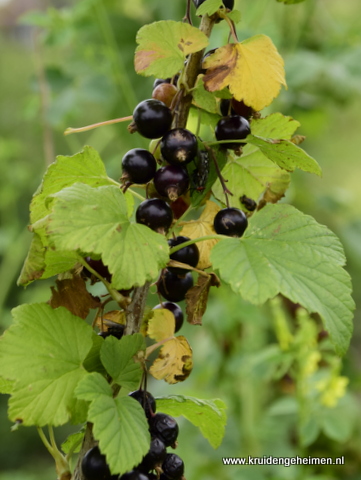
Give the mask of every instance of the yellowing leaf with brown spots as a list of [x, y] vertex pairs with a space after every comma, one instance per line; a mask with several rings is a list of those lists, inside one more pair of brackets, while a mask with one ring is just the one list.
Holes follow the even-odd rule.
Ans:
[[227, 86], [237, 101], [242, 101], [258, 112], [269, 105], [279, 93], [282, 85], [286, 86], [284, 66], [284, 62], [270, 38], [265, 35], [256, 35], [240, 43], [234, 44], [228, 44], [218, 49], [204, 61], [203, 66], [207, 71], [203, 78], [206, 89], [211, 92], [221, 90]]
[[[207, 201], [206, 206], [202, 214], [198, 220], [183, 223], [183, 228], [180, 235], [194, 239], [205, 236], [215, 234], [213, 227], [214, 218], [220, 208], [217, 204], [211, 201]], [[202, 270], [211, 266], [211, 263], [209, 258], [211, 250], [218, 240], [213, 239], [200, 242], [197, 243], [200, 255], [200, 257], [197, 268]]]
[[137, 73], [146, 76], [155, 76], [161, 78], [166, 78], [171, 77], [178, 73], [183, 67], [187, 55], [203, 49], [208, 45], [208, 39], [205, 34], [187, 23], [172, 21], [159, 21], [142, 27], [137, 34], [136, 40], [138, 44], [135, 55], [135, 69]]
[[147, 335], [158, 342], [169, 338], [174, 335], [175, 327], [175, 318], [173, 314], [169, 310], [165, 309], [157, 309], [150, 312], [154, 315], [149, 319], [148, 324]]
[[166, 342], [161, 349], [158, 357], [154, 362], [149, 371], [153, 377], [159, 380], [165, 380], [167, 383], [174, 384], [178, 382], [183, 381], [190, 375], [193, 367], [192, 350], [187, 340], [184, 336], [178, 336]]

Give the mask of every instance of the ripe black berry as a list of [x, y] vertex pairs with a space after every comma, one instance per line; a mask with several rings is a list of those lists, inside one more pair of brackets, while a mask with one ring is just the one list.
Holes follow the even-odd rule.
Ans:
[[150, 432], [152, 436], [158, 438], [163, 442], [166, 447], [171, 446], [174, 444], [178, 436], [179, 430], [178, 424], [174, 418], [166, 414], [162, 413], [157, 413], [150, 419], [149, 424], [150, 428]]
[[216, 233], [234, 237], [241, 237], [246, 229], [248, 224], [247, 218], [244, 212], [236, 208], [226, 208], [219, 211], [216, 215], [214, 219], [214, 228]]
[[142, 462], [137, 467], [137, 469], [145, 473], [156, 468], [158, 466], [160, 466], [165, 459], [166, 455], [166, 448], [164, 444], [160, 439], [155, 437], [151, 440], [150, 449], [147, 454], [143, 457]]
[[234, 99], [222, 99], [220, 103], [220, 109], [221, 113], [224, 117], [231, 115], [240, 115], [248, 120], [254, 114], [254, 110], [242, 101], [238, 101]]
[[183, 312], [181, 308], [175, 303], [167, 301], [166, 301], [154, 307], [153, 310], [158, 309], [166, 309], [172, 312], [175, 318], [175, 333], [179, 331], [183, 324], [184, 318]]
[[[86, 257], [85, 259], [89, 266], [94, 270], [101, 276], [109, 282], [111, 282], [111, 275], [109, 271], [107, 266], [103, 264], [102, 260], [95, 260], [90, 257]], [[93, 277], [92, 273], [84, 267], [83, 272], [86, 277], [91, 278]]]
[[[232, 115], [221, 118], [218, 122], [215, 129], [215, 133], [217, 140], [240, 140], [244, 139], [251, 133], [250, 126], [248, 120], [241, 116], [237, 115]], [[235, 143], [229, 142], [222, 145], [226, 148], [236, 148], [245, 143]]]
[[109, 468], [107, 464], [105, 455], [101, 454], [98, 446], [96, 446], [87, 451], [82, 460], [81, 466], [83, 475], [86, 480], [108, 480], [111, 476]]
[[[199, 250], [196, 244], [191, 245], [187, 246], [170, 255], [170, 259], [180, 262], [184, 263], [193, 267], [196, 267], [199, 261]], [[179, 236], [168, 240], [168, 244], [171, 248], [186, 242], [190, 240], [190, 238], [183, 236]], [[174, 267], [168, 267], [168, 270], [178, 275], [184, 275], [190, 271], [185, 269]]]
[[154, 81], [153, 86], [153, 90], [158, 86], [162, 84], [166, 83], [170, 84], [172, 79], [170, 78], [165, 79], [157, 78]]
[[152, 394], [145, 390], [137, 390], [132, 392], [128, 395], [130, 396], [139, 402], [143, 409], [144, 409], [145, 413], [148, 418], [152, 416], [156, 411], [156, 402]]
[[[232, 10], [234, 7], [234, 0], [223, 0], [223, 3], [226, 8], [230, 10]], [[193, 0], [194, 3], [197, 9], [202, 3], [204, 3], [205, 0]]]
[[136, 213], [136, 222], [146, 225], [153, 230], [157, 231], [159, 233], [163, 233], [167, 231], [171, 225], [173, 220], [173, 214], [171, 209], [167, 203], [160, 199], [155, 198], [151, 199], [148, 199], [142, 202], [138, 207]]
[[154, 177], [154, 185], [157, 191], [161, 196], [168, 197], [171, 201], [175, 201], [180, 196], [184, 194], [187, 190], [189, 186], [189, 177], [186, 169], [179, 165], [166, 165], [168, 166], [161, 167], [156, 173]]
[[111, 336], [113, 336], [118, 339], [121, 339], [124, 333], [125, 327], [125, 325], [120, 324], [116, 324], [114, 321], [113, 324], [107, 328], [107, 330], [98, 333], [98, 335], [104, 338]]
[[182, 459], [178, 455], [171, 453], [172, 454], [167, 454], [165, 459], [162, 465], [162, 469], [167, 478], [171, 480], [180, 480], [184, 473], [184, 464]]
[[161, 142], [161, 151], [162, 155], [167, 162], [174, 165], [184, 165], [192, 161], [197, 154], [197, 139], [195, 135], [188, 130], [181, 128], [177, 128], [171, 130], [164, 135]]
[[122, 168], [123, 172], [122, 179], [126, 180], [129, 184], [133, 183], [138, 184], [144, 184], [152, 180], [156, 172], [157, 165], [154, 157], [148, 150], [137, 148], [127, 151], [122, 160]]
[[172, 121], [172, 111], [162, 102], [155, 99], [147, 99], [138, 104], [133, 113], [133, 121], [135, 124], [138, 132], [144, 137], [152, 139], [161, 137], [170, 129]]
[[167, 269], [160, 279], [158, 285], [158, 292], [167, 300], [172, 302], [176, 302], [184, 300], [187, 292], [193, 285], [193, 278], [191, 273], [187, 273], [184, 277], [180, 277], [169, 271]]
[[119, 477], [119, 480], [148, 480], [148, 476], [136, 470], [132, 470], [132, 471], [126, 473]]

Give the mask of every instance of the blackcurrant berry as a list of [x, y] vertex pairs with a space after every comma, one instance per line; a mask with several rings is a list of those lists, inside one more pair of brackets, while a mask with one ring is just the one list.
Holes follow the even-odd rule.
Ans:
[[[106, 280], [111, 283], [111, 275], [109, 271], [107, 266], [103, 264], [102, 260], [95, 260], [90, 257], [86, 257], [85, 259], [89, 266], [94, 270], [101, 276]], [[84, 267], [83, 272], [86, 277], [91, 278], [93, 277], [92, 273]]]
[[[187, 246], [170, 255], [170, 259], [180, 262], [184, 263], [193, 267], [196, 267], [199, 261], [199, 250], [196, 244], [191, 245]], [[168, 240], [168, 244], [170, 248], [177, 246], [190, 240], [190, 238], [183, 236], [179, 236]], [[178, 275], [184, 275], [190, 271], [185, 269], [174, 267], [168, 267], [168, 270]]]
[[[232, 115], [221, 118], [218, 122], [215, 129], [215, 133], [217, 140], [240, 140], [244, 139], [251, 133], [250, 126], [248, 120], [241, 116], [237, 115]], [[245, 143], [237, 143], [230, 142], [222, 145], [226, 148], [237, 148]]]
[[87, 451], [82, 460], [81, 466], [83, 475], [86, 480], [106, 480], [110, 479], [111, 475], [109, 468], [107, 464], [105, 455], [101, 454], [98, 446], [96, 446]]
[[[223, 0], [223, 3], [226, 8], [230, 10], [232, 10], [234, 7], [234, 0]], [[193, 0], [194, 3], [197, 9], [202, 3], [204, 3], [205, 0]], [[220, 3], [221, 5], [221, 2]]]
[[133, 122], [135, 123], [137, 131], [144, 137], [152, 139], [161, 137], [170, 129], [172, 122], [172, 111], [162, 102], [155, 99], [149, 99], [143, 101], [137, 105], [133, 113]]
[[189, 177], [186, 169], [179, 165], [167, 165], [160, 168], [156, 173], [154, 177], [154, 186], [157, 191], [161, 196], [168, 197], [171, 201], [175, 201], [180, 196], [184, 194], [188, 190], [189, 184]]
[[162, 155], [167, 162], [174, 165], [184, 165], [192, 161], [197, 154], [197, 139], [195, 135], [187, 129], [180, 128], [176, 128], [167, 132], [163, 137], [161, 143], [161, 151]]
[[145, 390], [137, 390], [132, 392], [128, 395], [138, 401], [144, 410], [147, 417], [150, 418], [156, 411], [156, 402], [152, 394], [149, 392]]
[[176, 302], [184, 300], [187, 292], [193, 285], [193, 278], [191, 273], [187, 273], [184, 277], [180, 277], [173, 273], [167, 270], [162, 276], [159, 281], [158, 286], [158, 292], [167, 300], [172, 302]]
[[183, 312], [181, 308], [175, 303], [167, 301], [166, 301], [154, 307], [153, 310], [158, 309], [166, 309], [172, 312], [175, 318], [175, 333], [179, 331], [183, 324], [184, 318]]
[[169, 107], [171, 107], [174, 98], [177, 92], [177, 88], [172, 84], [166, 83], [162, 83], [156, 87], [153, 91], [152, 94], [152, 98], [156, 99], [163, 102], [163, 103]]
[[171, 209], [168, 204], [164, 201], [157, 198], [149, 199], [142, 202], [138, 207], [136, 213], [136, 219], [137, 223], [146, 225], [153, 230], [157, 231], [159, 233], [163, 233], [167, 231], [171, 225], [173, 220], [173, 214]]
[[166, 83], [170, 84], [172, 79], [170, 78], [165, 79], [157, 78], [154, 81], [153, 86], [153, 90], [158, 86], [162, 84]]
[[150, 419], [149, 424], [150, 428], [150, 432], [152, 436], [158, 438], [163, 442], [166, 447], [171, 446], [174, 444], [178, 436], [179, 430], [178, 424], [174, 418], [166, 414], [162, 413], [157, 413]]
[[247, 120], [254, 114], [254, 110], [250, 106], [246, 105], [243, 101], [238, 101], [233, 98], [231, 102], [232, 109], [234, 110], [235, 114], [239, 115], [247, 119]]
[[119, 477], [119, 480], [149, 480], [147, 475], [144, 474], [136, 470], [132, 470], [132, 471], [126, 473]]
[[231, 207], [220, 210], [216, 215], [214, 219], [214, 228], [216, 233], [234, 237], [241, 237], [246, 229], [248, 225], [248, 221], [246, 216], [244, 212], [236, 208]]
[[158, 438], [156, 437], [151, 440], [150, 449], [146, 455], [143, 458], [142, 462], [137, 467], [137, 469], [145, 473], [156, 468], [158, 466], [160, 466], [165, 459], [166, 455], [166, 448], [163, 442]]
[[123, 172], [122, 179], [126, 180], [127, 183], [144, 184], [152, 180], [156, 172], [157, 165], [154, 156], [147, 150], [139, 148], [135, 148], [127, 152], [122, 159], [122, 168]]
[[180, 480], [184, 473], [184, 464], [182, 459], [178, 455], [171, 453], [172, 454], [167, 454], [165, 459], [162, 465], [162, 469], [167, 478], [171, 480]]
[[124, 333], [125, 327], [125, 325], [119, 324], [113, 323], [115, 324], [107, 328], [107, 330], [98, 333], [98, 335], [104, 338], [111, 336], [113, 336], [118, 339], [121, 339]]

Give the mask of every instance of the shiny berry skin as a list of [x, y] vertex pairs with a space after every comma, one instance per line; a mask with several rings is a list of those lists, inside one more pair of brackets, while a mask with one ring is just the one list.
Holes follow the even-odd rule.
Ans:
[[125, 325], [120, 324], [116, 324], [114, 321], [114, 325], [109, 326], [106, 330], [98, 333], [98, 335], [104, 338], [106, 338], [110, 336], [113, 336], [118, 339], [121, 339], [124, 333], [125, 327]]
[[[223, 0], [223, 3], [226, 8], [230, 10], [233, 10], [234, 6], [234, 0]], [[205, 0], [193, 0], [194, 3], [197, 9], [201, 4], [203, 4]]]
[[160, 147], [162, 155], [167, 162], [173, 165], [185, 165], [192, 161], [197, 154], [198, 145], [196, 136], [188, 130], [183, 128], [176, 128], [167, 132], [162, 138]]
[[171, 446], [174, 444], [178, 436], [179, 430], [178, 424], [174, 418], [166, 414], [162, 413], [157, 413], [150, 419], [149, 424], [150, 428], [150, 432], [152, 436], [158, 438], [163, 442], [166, 447]]
[[81, 467], [83, 475], [86, 480], [106, 480], [110, 479], [111, 475], [109, 468], [107, 464], [105, 455], [101, 454], [98, 446], [96, 446], [87, 451], [82, 460]]
[[214, 219], [214, 228], [216, 233], [229, 236], [236, 237], [241, 237], [246, 229], [248, 225], [248, 221], [246, 216], [244, 212], [236, 208], [231, 207], [220, 210], [216, 215]]
[[158, 292], [167, 300], [173, 302], [178, 302], [184, 300], [187, 292], [193, 285], [193, 278], [191, 273], [187, 273], [184, 277], [180, 277], [177, 275], [167, 270], [166, 270], [160, 279], [158, 283]]
[[149, 99], [143, 101], [137, 105], [133, 113], [133, 122], [135, 123], [137, 131], [143, 136], [150, 139], [159, 138], [163, 136], [170, 128], [172, 123], [172, 111], [162, 102], [155, 99]]
[[128, 395], [138, 401], [144, 410], [147, 417], [150, 418], [156, 411], [156, 402], [153, 396], [150, 392], [143, 390], [137, 390], [132, 392]]
[[151, 440], [150, 449], [148, 452], [143, 458], [141, 463], [137, 467], [139, 471], [146, 473], [149, 471], [154, 469], [162, 464], [166, 457], [166, 448], [163, 442], [159, 438], [155, 437]]
[[189, 184], [189, 176], [187, 170], [183, 167], [179, 165], [167, 165], [158, 169], [154, 177], [154, 184], [155, 188], [160, 195], [168, 198], [172, 201], [177, 200], [179, 196], [183, 195], [188, 190]]
[[172, 79], [170, 78], [165, 79], [157, 78], [154, 81], [153, 86], [153, 90], [160, 85], [166, 83], [170, 84]]
[[139, 148], [134, 148], [125, 154], [122, 160], [123, 179], [130, 183], [141, 184], [145, 184], [152, 180], [156, 172], [157, 166], [156, 161], [153, 155], [147, 150]]
[[172, 84], [168, 83], [162, 83], [156, 87], [153, 91], [152, 94], [152, 98], [156, 99], [163, 102], [163, 103], [169, 107], [171, 107], [174, 98], [177, 92], [177, 88]]
[[148, 480], [148, 476], [136, 470], [132, 470], [132, 471], [126, 473], [119, 477], [119, 480]]
[[176, 303], [172, 302], [166, 301], [154, 307], [153, 310], [158, 309], [166, 309], [172, 312], [175, 318], [175, 333], [179, 331], [183, 324], [184, 318], [183, 312], [182, 310]]
[[[232, 115], [221, 118], [218, 122], [215, 129], [215, 135], [218, 141], [225, 140], [241, 140], [246, 138], [251, 132], [249, 123], [247, 119], [238, 115]], [[232, 142], [228, 143], [222, 144], [223, 147], [228, 148], [238, 147], [245, 144], [243, 143], [233, 143]]]
[[[196, 244], [191, 245], [187, 246], [170, 255], [170, 259], [175, 261], [184, 263], [193, 267], [196, 267], [199, 261], [199, 250]], [[179, 237], [169, 239], [168, 244], [170, 248], [177, 246], [190, 240], [190, 238], [183, 236], [177, 236]], [[174, 267], [168, 267], [168, 270], [178, 275], [184, 275], [190, 271], [185, 269]]]
[[153, 230], [159, 233], [163, 233], [167, 231], [171, 225], [173, 220], [173, 214], [171, 209], [168, 204], [164, 201], [157, 198], [149, 199], [142, 202], [138, 207], [136, 213], [136, 222], [147, 226]]
[[171, 453], [172, 454], [167, 454], [165, 459], [162, 465], [162, 469], [167, 478], [171, 480], [180, 480], [184, 473], [184, 464], [182, 459], [178, 455]]
[[[90, 257], [86, 257], [85, 259], [88, 264], [92, 269], [109, 282], [111, 282], [111, 275], [109, 271], [107, 266], [103, 264], [102, 260], [95, 260]], [[94, 275], [91, 272], [84, 267], [83, 272], [86, 277], [90, 278]]]

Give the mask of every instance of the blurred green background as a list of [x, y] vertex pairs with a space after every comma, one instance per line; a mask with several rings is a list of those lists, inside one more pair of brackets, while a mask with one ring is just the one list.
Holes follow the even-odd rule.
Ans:
[[[269, 34], [285, 60], [288, 87], [264, 114], [277, 110], [302, 122], [299, 134], [308, 136], [302, 147], [318, 160], [323, 169], [323, 179], [296, 171], [286, 200], [335, 232], [342, 240], [348, 260], [347, 268], [352, 277], [356, 304], [355, 331], [350, 349], [339, 372], [349, 378], [347, 393], [331, 412], [333, 424], [306, 446], [300, 446], [295, 434], [296, 414], [292, 402], [294, 385], [291, 378], [275, 376], [277, 357], [274, 352], [276, 341], [269, 309], [252, 307], [234, 296], [224, 287], [213, 293], [202, 328], [185, 326], [184, 332], [194, 349], [195, 370], [185, 383], [173, 386], [151, 381], [151, 393], [162, 395], [181, 393], [206, 398], [222, 398], [228, 405], [229, 418], [224, 443], [215, 453], [194, 427], [180, 421], [179, 455], [185, 460], [187, 480], [243, 479], [306, 480], [361, 479], [361, 338], [360, 315], [361, 277], [360, 152], [361, 109], [361, 0], [310, 0], [294, 5], [285, 5], [274, 0], [235, 0], [236, 7], [242, 12], [242, 21], [237, 28], [240, 40], [259, 33]], [[146, 140], [128, 134], [124, 124], [105, 127], [86, 133], [63, 136], [65, 128], [85, 125], [108, 119], [130, 115], [138, 102], [151, 96], [153, 79], [136, 76], [133, 67], [136, 32], [143, 24], [162, 19], [181, 20], [185, 12], [185, 0], [76, 0], [0, 0], [0, 11], [0, 333], [11, 323], [11, 308], [21, 303], [47, 301], [53, 281], [40, 281], [24, 290], [15, 285], [31, 238], [27, 230], [29, 202], [46, 168], [58, 154], [74, 154], [87, 144], [97, 149], [105, 162], [110, 176], [119, 179], [121, 158], [129, 148], [148, 146]], [[0, 398], [0, 480], [39, 480], [55, 478], [52, 460], [31, 427], [12, 432], [6, 413], [7, 396]], [[240, 456], [250, 454], [287, 456], [296, 455], [345, 456], [344, 467], [227, 467], [222, 465], [221, 456]], [[214, 29], [210, 49], [225, 43], [228, 35], [226, 25], [221, 23]], [[72, 429], [63, 427], [56, 432], [60, 443]]]

